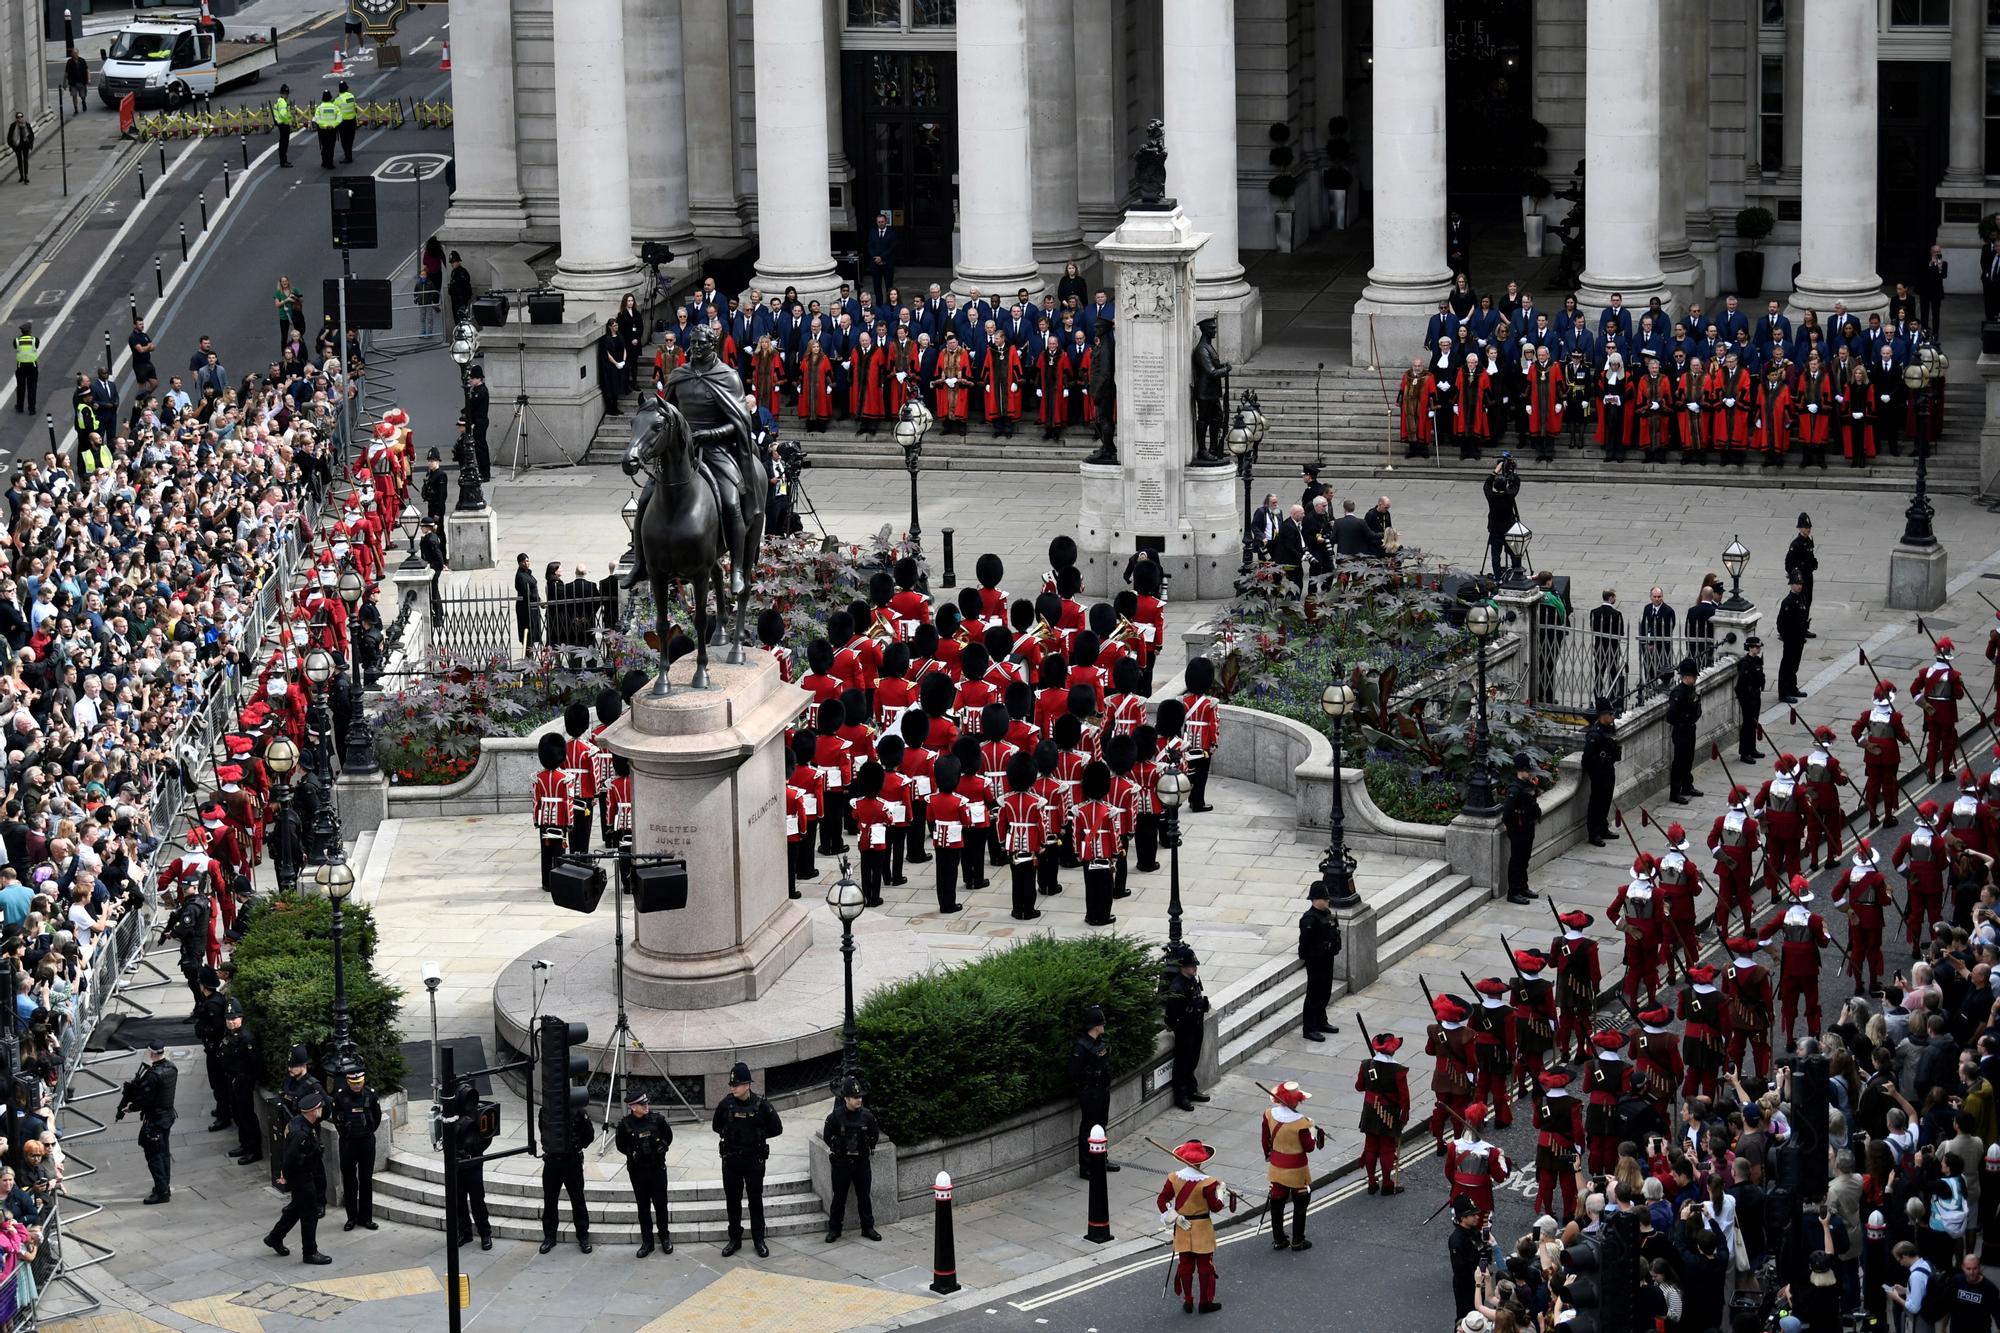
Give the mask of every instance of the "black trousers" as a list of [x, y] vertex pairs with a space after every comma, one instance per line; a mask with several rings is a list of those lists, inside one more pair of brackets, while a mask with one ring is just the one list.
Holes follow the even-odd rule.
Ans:
[[206, 1072], [214, 1104], [212, 1118], [220, 1125], [227, 1125], [232, 1119], [229, 1076], [220, 1052], [204, 1051]]
[[17, 389], [16, 412], [32, 414], [36, 409], [38, 382], [38, 365], [33, 363], [17, 363], [16, 374], [16, 385]]
[[1670, 790], [1675, 794], [1693, 791], [1694, 727], [1671, 727]]
[[1528, 870], [1534, 844], [1534, 835], [1511, 834], [1509, 841], [1509, 858], [1507, 874], [1507, 888], [1509, 896], [1525, 896], [1530, 892], [1528, 882]]
[[592, 823], [588, 805], [577, 808], [571, 819], [568, 849], [581, 854], [590, 852], [591, 843], [591, 831]]
[[474, 457], [482, 482], [490, 482], [492, 478], [492, 470], [487, 436], [488, 422], [483, 420], [468, 423], [472, 432]]
[[316, 128], [322, 168], [330, 169], [334, 166], [335, 130], [331, 128]]
[[1323, 959], [1310, 960], [1305, 964], [1306, 984], [1302, 1020], [1303, 1030], [1310, 1033], [1332, 1031], [1332, 1026], [1327, 1011], [1334, 979], [1334, 959], [1330, 956]]
[[956, 905], [957, 886], [961, 871], [961, 861], [966, 862], [963, 873], [967, 892], [974, 888], [971, 860], [964, 856], [963, 849], [941, 846], [936, 847], [935, 858], [937, 868], [936, 891], [940, 910], [948, 910]]
[[1173, 1092], [1177, 1098], [1184, 1098], [1198, 1090], [1196, 1075], [1204, 1040], [1204, 1029], [1200, 1021], [1173, 1029], [1174, 1043], [1171, 1080]]
[[459, 1222], [461, 1244], [469, 1242], [476, 1230], [481, 1239], [490, 1237], [491, 1230], [483, 1184], [483, 1164], [476, 1163], [470, 1164], [460, 1163], [456, 1172], [457, 1189], [460, 1195]]
[[307, 1255], [317, 1252], [316, 1234], [319, 1215], [324, 1207], [323, 1191], [316, 1187], [308, 1187], [294, 1184], [283, 1212], [269, 1236], [272, 1241], [282, 1244], [295, 1224], [299, 1230], [302, 1251]]
[[338, 128], [338, 135], [343, 155], [343, 161], [349, 163], [353, 162], [353, 147], [359, 121], [355, 119], [347, 119], [340, 122]]
[[289, 154], [289, 147], [292, 131], [291, 125], [278, 125], [276, 129], [280, 162], [281, 167], [287, 167], [291, 165]]
[[872, 1188], [872, 1165], [869, 1157], [865, 1155], [859, 1157], [835, 1156], [831, 1158], [832, 1195], [829, 1207], [829, 1231], [836, 1234], [842, 1229], [850, 1187], [854, 1191], [856, 1211], [863, 1230], [872, 1230], [874, 1226], [871, 1192]]
[[1060, 880], [1061, 854], [1057, 847], [1047, 845], [1038, 858], [1036, 868], [1036, 879], [1038, 892], [1043, 895], [1054, 895], [1063, 892]]
[[1085, 923], [1089, 925], [1108, 925], [1112, 919], [1112, 897], [1115, 884], [1115, 871], [1111, 868], [1095, 869], [1086, 867], [1084, 874], [1085, 898]]
[[825, 792], [823, 811], [819, 823], [819, 853], [830, 856], [838, 854], [843, 848], [841, 833], [849, 807], [849, 799], [846, 791], [830, 789]]
[[1797, 676], [1805, 644], [1804, 638], [1781, 639], [1782, 648], [1777, 679], [1777, 690], [1781, 698], [1799, 693]]
[[747, 1194], [750, 1218], [750, 1233], [753, 1241], [762, 1241], [765, 1233], [762, 1195], [765, 1165], [762, 1159], [745, 1161], [725, 1157], [722, 1161], [722, 1181], [725, 1194], [729, 1240], [740, 1241], [743, 1233], [742, 1223], [743, 1199]]
[[234, 1123], [239, 1141], [239, 1153], [261, 1155], [263, 1148], [255, 1106], [255, 1082], [251, 1079], [232, 1079], [229, 1090], [230, 1117]]
[[1137, 871], [1148, 873], [1158, 869], [1158, 855], [1159, 815], [1150, 813], [1137, 816], [1135, 827], [1135, 838], [1138, 854]]
[[359, 1225], [373, 1221], [372, 1204], [372, 1184], [375, 1165], [375, 1140], [373, 1135], [351, 1136], [340, 1137], [340, 1167], [344, 1213], [347, 1221]]
[[[1747, 761], [1756, 750], [1758, 720], [1756, 702], [1738, 698], [1739, 715], [1737, 748], [1740, 757]], [[1784, 693], [1781, 676], [1780, 693]]]
[[890, 854], [887, 848], [866, 850], [861, 853], [861, 883], [867, 907], [879, 907], [883, 905], [881, 890], [890, 873]]
[[1078, 1170], [1087, 1170], [1090, 1164], [1089, 1138], [1092, 1128], [1098, 1126], [1108, 1127], [1110, 1096], [1108, 1087], [1086, 1089], [1078, 1093], [1079, 1117], [1076, 1141]]
[[171, 1191], [172, 1160], [169, 1135], [174, 1118], [170, 1115], [161, 1120], [143, 1124], [138, 1135], [138, 1141], [144, 1155], [152, 1181], [154, 1194], [165, 1198]]
[[1587, 836], [1607, 839], [1611, 836], [1609, 818], [1611, 813], [1613, 792], [1615, 785], [1615, 772], [1600, 776], [1590, 776], [1587, 809]]
[[818, 874], [814, 845], [819, 820], [808, 820], [802, 826], [800, 836], [792, 846], [793, 875], [798, 879], [812, 879]]
[[628, 1157], [628, 1172], [635, 1201], [642, 1244], [653, 1244], [656, 1226], [661, 1247], [671, 1246], [667, 1174], [663, 1164], [636, 1161]]
[[[1010, 864], [1011, 892], [1011, 911], [1014, 918], [1023, 919], [1036, 911], [1037, 879], [1037, 867], [1034, 861], [1022, 861]], [[1087, 912], [1087, 924], [1091, 915]]]
[[1204, 754], [1201, 758], [1193, 760], [1189, 767], [1189, 773], [1191, 785], [1189, 809], [1198, 812], [1207, 807], [1206, 790], [1212, 760], [1211, 756]]
[[541, 863], [541, 887], [545, 894], [551, 892], [551, 874], [564, 848], [563, 838], [558, 830], [555, 836], [550, 836], [545, 832], [540, 841]]
[[560, 1197], [566, 1190], [569, 1198], [574, 1236], [581, 1243], [587, 1241], [590, 1221], [585, 1195], [582, 1153], [565, 1154], [545, 1153], [543, 1159], [542, 1182], [543, 1201], [541, 1219], [544, 1240], [553, 1241], [557, 1234]]

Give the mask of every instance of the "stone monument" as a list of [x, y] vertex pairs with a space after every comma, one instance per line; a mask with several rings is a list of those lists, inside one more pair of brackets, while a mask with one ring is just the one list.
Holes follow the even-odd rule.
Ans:
[[1191, 466], [1195, 448], [1194, 410], [1189, 391], [1197, 312], [1193, 260], [1209, 236], [1194, 230], [1174, 200], [1164, 197], [1166, 154], [1158, 121], [1135, 159], [1134, 180], [1140, 196], [1117, 229], [1096, 246], [1117, 274], [1117, 463], [1080, 463], [1081, 497], [1077, 542], [1086, 591], [1107, 597], [1120, 588], [1127, 559], [1141, 546], [1155, 549], [1180, 598], [1220, 599], [1232, 593], [1242, 547], [1233, 466]]

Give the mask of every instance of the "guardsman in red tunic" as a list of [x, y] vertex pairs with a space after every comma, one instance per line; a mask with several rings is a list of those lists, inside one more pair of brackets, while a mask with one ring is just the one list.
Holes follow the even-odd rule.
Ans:
[[1117, 811], [1119, 836], [1114, 866], [1113, 899], [1129, 897], [1130, 848], [1138, 817], [1139, 793], [1132, 774], [1137, 758], [1137, 748], [1132, 736], [1107, 735], [1104, 744], [1104, 761], [1110, 772], [1110, 785], [1106, 800]]
[[928, 800], [935, 790], [935, 755], [927, 746], [929, 719], [921, 709], [911, 709], [904, 714], [899, 726], [904, 752], [899, 769], [910, 783], [911, 819], [906, 839], [905, 864], [923, 864], [931, 859], [926, 851], [929, 829], [927, 811]]
[[819, 822], [825, 809], [826, 795], [825, 779], [816, 766], [817, 740], [811, 733], [801, 732], [794, 737], [791, 745], [792, 767], [787, 784], [799, 791], [800, 835], [794, 847], [794, 875], [796, 880], [812, 880], [819, 874], [815, 859], [815, 844]]
[[1822, 847], [1828, 866], [1838, 862], [1843, 853], [1842, 840], [1845, 818], [1840, 790], [1845, 775], [1839, 760], [1829, 750], [1836, 736], [1833, 728], [1822, 725], [1814, 730], [1814, 745], [1803, 758], [1800, 776], [1807, 808], [1806, 837], [1809, 870], [1820, 869]]
[[1511, 984], [1513, 1009], [1512, 1016], [1517, 1054], [1513, 1078], [1517, 1095], [1526, 1095], [1534, 1086], [1535, 1077], [1542, 1072], [1555, 1041], [1557, 1010], [1553, 983], [1545, 975], [1548, 959], [1540, 950], [1526, 949], [1513, 951], [1512, 959], [1516, 975]]
[[[622, 756], [612, 756], [612, 775], [606, 795], [606, 805], [610, 821], [607, 845], [614, 848], [631, 841], [635, 829], [633, 791], [629, 760]], [[787, 788], [788, 842], [800, 836], [792, 830], [793, 797], [795, 790], [789, 783]], [[796, 807], [803, 813], [803, 805]]]
[[800, 362], [798, 408], [808, 433], [822, 433], [834, 414], [833, 363], [820, 340], [809, 338], [805, 344]]
[[1082, 769], [1078, 786], [1080, 799], [1072, 812], [1069, 830], [1070, 846], [1083, 864], [1085, 884], [1085, 925], [1108, 925], [1116, 920], [1110, 911], [1116, 876], [1116, 861], [1122, 846], [1122, 816], [1118, 807], [1109, 801], [1112, 774], [1102, 760], [1092, 760]]
[[573, 817], [574, 797], [571, 781], [564, 766], [566, 748], [562, 736], [547, 731], [537, 741], [537, 757], [541, 768], [534, 778], [531, 794], [531, 817], [538, 831], [541, 853], [542, 886], [545, 893], [551, 890], [550, 877], [559, 855], [563, 853]]
[[1942, 919], [1945, 884], [1944, 873], [1948, 858], [1945, 839], [1937, 827], [1939, 808], [1934, 801], [1926, 800], [1918, 804], [1914, 826], [1899, 841], [1891, 856], [1891, 867], [1905, 878], [1907, 896], [1904, 911], [1907, 939], [1912, 949], [1916, 947], [1921, 925], [1934, 925]]
[[1960, 789], [1948, 810], [1947, 826], [1950, 837], [1971, 850], [1987, 855], [1994, 855], [1988, 806], [1982, 799], [1979, 779], [1971, 767], [1963, 767], [1958, 775]]
[[1751, 884], [1754, 859], [1760, 843], [1759, 823], [1746, 809], [1748, 790], [1737, 784], [1729, 793], [1729, 808], [1715, 819], [1707, 839], [1707, 846], [1716, 856], [1717, 901], [1714, 922], [1718, 934], [1727, 935], [1730, 909], [1740, 910], [1746, 931], [1754, 927], [1754, 907]]
[[942, 424], [941, 434], [966, 434], [973, 381], [972, 359], [954, 332], [947, 331], [944, 346], [936, 363], [934, 383], [937, 416]]
[[1371, 1057], [1360, 1064], [1355, 1081], [1355, 1091], [1364, 1094], [1359, 1127], [1363, 1136], [1362, 1163], [1369, 1180], [1368, 1193], [1400, 1194], [1403, 1190], [1396, 1173], [1400, 1140], [1411, 1109], [1408, 1071], [1395, 1057], [1403, 1041], [1392, 1033], [1375, 1034], [1370, 1041]]
[[1180, 698], [1186, 713], [1183, 728], [1191, 787], [1190, 812], [1201, 813], [1212, 809], [1205, 797], [1212, 753], [1219, 743], [1219, 706], [1214, 696], [1215, 674], [1213, 663], [1204, 655], [1190, 660], [1185, 671], [1187, 690]]
[[862, 763], [856, 771], [850, 786], [850, 814], [860, 847], [861, 885], [867, 907], [882, 906], [881, 888], [888, 874], [892, 831], [890, 814], [881, 797], [884, 774], [880, 763], [871, 759]]
[[874, 694], [874, 721], [885, 732], [899, 732], [902, 715], [917, 705], [917, 690], [908, 678], [910, 659], [907, 645], [895, 642], [885, 650], [880, 674], [877, 679]]
[[905, 852], [914, 818], [916, 784], [903, 769], [906, 758], [906, 743], [900, 735], [890, 734], [877, 741], [876, 758], [883, 770], [883, 785], [880, 798], [888, 812], [890, 825], [890, 860], [885, 885], [902, 888], [907, 882], [904, 873]]
[[1617, 1104], [1626, 1089], [1630, 1070], [1621, 1053], [1625, 1042], [1624, 1034], [1613, 1030], [1596, 1032], [1589, 1038], [1595, 1056], [1588, 1061], [1584, 1076], [1587, 1095], [1585, 1122], [1588, 1167], [1593, 1172], [1608, 1172], [1615, 1168], [1620, 1132]]
[[1725, 1051], [1721, 994], [1716, 984], [1717, 970], [1713, 964], [1699, 963], [1688, 968], [1688, 984], [1678, 996], [1677, 1015], [1683, 1023], [1682, 1052], [1685, 1074], [1681, 1088], [1683, 1098], [1698, 1095], [1714, 1098]]
[[950, 754], [936, 756], [933, 767], [934, 792], [926, 800], [925, 816], [930, 825], [937, 868], [936, 892], [940, 914], [951, 914], [964, 910], [957, 900], [957, 888], [963, 863], [964, 884], [968, 892], [976, 887], [974, 869], [979, 853], [977, 846], [968, 856], [966, 833], [969, 818], [968, 803], [956, 790], [961, 777], [958, 758]]
[[1537, 1182], [1536, 1209], [1539, 1214], [1549, 1214], [1553, 1200], [1560, 1196], [1564, 1218], [1574, 1214], [1576, 1203], [1575, 1157], [1584, 1139], [1583, 1114], [1570, 1090], [1574, 1075], [1564, 1068], [1538, 1073], [1531, 1117], [1537, 1136], [1535, 1161]]
[[1821, 950], [1833, 943], [1822, 919], [1809, 905], [1814, 899], [1805, 875], [1794, 873], [1788, 881], [1789, 905], [1766, 922], [1759, 932], [1759, 948], [1770, 948], [1774, 942], [1779, 946], [1779, 1006], [1782, 1044], [1789, 1047], [1796, 1008], [1804, 1007], [1807, 1033], [1815, 1038], [1820, 1035], [1819, 990]]
[[1770, 1033], [1774, 1007], [1770, 975], [1757, 958], [1758, 941], [1748, 937], [1731, 937], [1724, 942], [1731, 956], [1731, 965], [1723, 980], [1724, 1016], [1728, 1060], [1740, 1068], [1746, 1045], [1752, 1050], [1758, 1077], [1768, 1077], [1770, 1058]]
[[1798, 777], [1796, 756], [1786, 753], [1775, 760], [1774, 776], [1763, 783], [1756, 796], [1753, 807], [1760, 820], [1765, 841], [1764, 874], [1766, 887], [1776, 900], [1782, 885], [1801, 871], [1805, 829], [1803, 789]]
[[[1898, 782], [1899, 746], [1912, 744], [1900, 713], [1895, 707], [1895, 688], [1889, 681], [1877, 683], [1872, 705], [1852, 726], [1851, 735], [1863, 748], [1865, 782], [1863, 795], [1871, 823], [1878, 822], [1885, 828], [1898, 825], [1899, 787]], [[1876, 814], [1878, 803], [1883, 811], [1879, 821]]]
[[1867, 989], [1879, 989], [1884, 968], [1881, 944], [1885, 921], [1885, 909], [1889, 899], [1889, 887], [1880, 869], [1880, 859], [1867, 838], [1858, 841], [1851, 863], [1834, 887], [1834, 905], [1850, 915], [1846, 969], [1858, 988], [1862, 986], [1865, 970]]
[[1430, 1130], [1439, 1156], [1446, 1151], [1446, 1133], [1454, 1114], [1461, 1114], [1470, 1103], [1474, 1068], [1473, 1037], [1467, 1026], [1469, 1006], [1456, 996], [1444, 995], [1433, 999], [1432, 1008], [1436, 1021], [1428, 1026], [1425, 1053], [1435, 1058], [1432, 1085], [1435, 1104], [1430, 1120]]
[[1657, 1005], [1635, 1014], [1640, 1028], [1630, 1037], [1634, 1064], [1630, 1088], [1654, 1107], [1661, 1125], [1670, 1122], [1670, 1105], [1685, 1073], [1678, 1039], [1667, 1030], [1673, 1016], [1665, 1006]]
[[979, 742], [970, 736], [962, 736], [952, 745], [952, 756], [957, 759], [960, 776], [955, 791], [965, 799], [965, 858], [970, 888], [986, 888], [990, 882], [985, 875], [986, 861], [989, 854], [998, 858], [998, 863], [1005, 864], [1005, 858], [998, 853], [998, 837], [993, 828], [998, 806], [995, 795], [982, 770]]
[[[1302, 1251], [1312, 1248], [1304, 1233], [1312, 1179], [1309, 1153], [1325, 1146], [1325, 1135], [1300, 1108], [1312, 1095], [1293, 1081], [1285, 1081], [1273, 1089], [1273, 1105], [1262, 1114], [1260, 1130], [1261, 1148], [1267, 1162], [1270, 1215], [1274, 1248]], [[1285, 1235], [1284, 1218], [1286, 1202], [1291, 1204], [1292, 1220], [1289, 1243]]]
[[568, 850], [577, 853], [589, 853], [591, 840], [591, 816], [596, 796], [596, 748], [589, 739], [591, 716], [589, 707], [581, 702], [571, 702], [564, 710], [564, 727], [567, 737], [563, 768], [569, 779], [574, 802]]
[[1487, 1117], [1487, 1107], [1474, 1101], [1462, 1110], [1462, 1133], [1449, 1144], [1445, 1156], [1445, 1173], [1449, 1198], [1468, 1198], [1480, 1212], [1490, 1214], [1493, 1207], [1493, 1188], [1507, 1179], [1511, 1168], [1501, 1148], [1483, 1139], [1482, 1133]]
[[1047, 810], [1043, 798], [1034, 791], [1037, 775], [1034, 759], [1026, 753], [1012, 752], [1004, 761], [1004, 795], [1000, 798], [994, 825], [1010, 867], [1013, 919], [1024, 921], [1036, 919], [1041, 914], [1035, 907], [1039, 859], [1044, 853], [1047, 828]]
[[1558, 1017], [1555, 1035], [1555, 1046], [1559, 1059], [1581, 1059], [1586, 1054], [1592, 1016], [1602, 979], [1598, 944], [1584, 933], [1594, 920], [1590, 913], [1575, 910], [1558, 914], [1562, 933], [1554, 939], [1548, 954], [1557, 968], [1555, 995]]
[[980, 375], [986, 419], [993, 427], [996, 438], [1011, 438], [1017, 421], [1021, 414], [1022, 364], [1020, 350], [1010, 346], [1004, 332], [996, 331], [991, 337], [984, 354]]
[[595, 705], [596, 724], [589, 733], [592, 750], [594, 786], [598, 803], [603, 844], [608, 849], [615, 846], [609, 791], [614, 776], [613, 753], [602, 742], [603, 733], [623, 714], [623, 700], [617, 690], [607, 687], [599, 692]]
[[1173, 1292], [1182, 1297], [1183, 1312], [1211, 1313], [1222, 1308], [1216, 1299], [1215, 1234], [1212, 1216], [1226, 1209], [1234, 1212], [1238, 1197], [1219, 1180], [1200, 1169], [1214, 1155], [1201, 1141], [1192, 1139], [1172, 1150], [1185, 1166], [1168, 1176], [1156, 1199], [1163, 1224], [1172, 1228], [1172, 1247], [1176, 1260], [1173, 1281]]
[[1139, 691], [1143, 671], [1135, 658], [1121, 657], [1113, 668], [1113, 693], [1106, 698], [1104, 705], [1104, 731], [1113, 736], [1130, 733], [1147, 721], [1147, 699]]
[[1617, 890], [1607, 912], [1607, 919], [1618, 926], [1625, 937], [1623, 961], [1625, 973], [1621, 988], [1629, 1003], [1636, 1004], [1642, 983], [1650, 1002], [1657, 1002], [1659, 961], [1664, 922], [1661, 904], [1657, 901], [1653, 876], [1657, 863], [1650, 854], [1640, 853], [1633, 863], [1631, 878]]
[[1689, 843], [1685, 827], [1677, 822], [1664, 830], [1669, 848], [1659, 856], [1656, 871], [1656, 894], [1663, 905], [1662, 955], [1667, 965], [1667, 980], [1670, 985], [1678, 982], [1676, 957], [1683, 966], [1692, 966], [1699, 949], [1695, 902], [1701, 887], [1701, 872], [1689, 853]]
[[1949, 774], [1957, 762], [1959, 747], [1957, 730], [1958, 700], [1968, 697], [1963, 676], [1952, 664], [1956, 648], [1949, 637], [1939, 637], [1935, 644], [1936, 659], [1917, 673], [1910, 687], [1912, 696], [1918, 700], [1923, 711], [1926, 777], [1933, 782], [1938, 781], [1941, 773]]
[[1512, 1009], [1508, 1001], [1508, 983], [1496, 976], [1476, 980], [1472, 985], [1479, 998], [1478, 1005], [1469, 1015], [1469, 1025], [1473, 1033], [1474, 1079], [1472, 1097], [1496, 1109], [1496, 1122], [1500, 1128], [1510, 1127], [1512, 1120], [1510, 1080], [1515, 1062], [1515, 1033]]

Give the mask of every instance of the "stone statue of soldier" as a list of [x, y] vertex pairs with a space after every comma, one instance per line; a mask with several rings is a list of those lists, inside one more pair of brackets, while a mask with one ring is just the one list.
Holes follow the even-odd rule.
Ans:
[[1221, 360], [1215, 344], [1218, 320], [1211, 316], [1197, 321], [1199, 340], [1192, 354], [1191, 390], [1196, 410], [1196, 450], [1192, 462], [1197, 463], [1224, 463], [1223, 446], [1226, 388], [1225, 380], [1231, 369], [1230, 364]]

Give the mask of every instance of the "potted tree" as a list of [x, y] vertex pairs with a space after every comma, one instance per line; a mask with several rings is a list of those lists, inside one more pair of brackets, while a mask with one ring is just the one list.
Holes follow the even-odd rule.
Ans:
[[1273, 146], [1269, 151], [1268, 162], [1278, 172], [1270, 180], [1267, 187], [1276, 202], [1274, 214], [1274, 247], [1282, 253], [1288, 253], [1293, 249], [1295, 233], [1295, 219], [1292, 209], [1292, 199], [1296, 192], [1297, 178], [1291, 172], [1296, 156], [1290, 142], [1293, 132], [1285, 123], [1274, 123], [1269, 127], [1268, 136]]
[[1735, 234], [1746, 244], [1735, 255], [1736, 290], [1739, 297], [1753, 297], [1761, 292], [1764, 276], [1765, 256], [1758, 246], [1775, 228], [1775, 217], [1769, 210], [1759, 206], [1743, 208], [1735, 217]]
[[[1523, 187], [1521, 204], [1524, 217], [1538, 210], [1540, 200], [1547, 197], [1548, 181], [1540, 174], [1549, 161], [1546, 144], [1548, 130], [1540, 121], [1530, 118], [1527, 123], [1524, 146], [1519, 150], [1520, 168]], [[1534, 191], [1533, 184], [1539, 180], [1543, 186], [1539, 194]]]
[[1329, 119], [1325, 152], [1327, 164], [1324, 177], [1331, 227], [1344, 230], [1349, 216], [1348, 205], [1354, 177], [1348, 164], [1352, 151], [1348, 138], [1348, 120], [1344, 115]]

